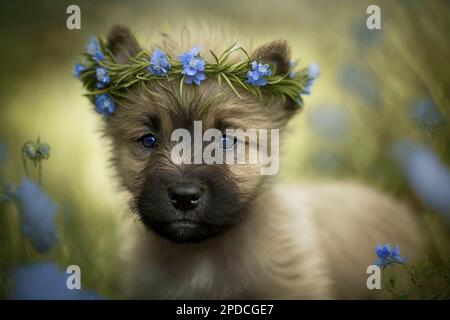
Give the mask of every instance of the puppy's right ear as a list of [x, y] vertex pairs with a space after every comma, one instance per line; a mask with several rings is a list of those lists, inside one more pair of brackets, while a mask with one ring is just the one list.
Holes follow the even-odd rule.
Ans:
[[135, 37], [127, 27], [119, 25], [114, 25], [111, 29], [108, 35], [107, 40], [107, 44], [109, 48], [115, 57], [118, 63], [125, 64], [129, 62], [129, 57], [133, 57], [141, 51], [140, 47]]

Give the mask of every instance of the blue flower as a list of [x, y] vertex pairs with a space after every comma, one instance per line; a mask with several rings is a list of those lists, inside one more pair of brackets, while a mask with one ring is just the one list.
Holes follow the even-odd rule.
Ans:
[[444, 118], [440, 112], [438, 108], [432, 99], [425, 97], [412, 100], [409, 107], [410, 109], [410, 114], [413, 120], [415, 120], [417, 124], [425, 128], [429, 129], [433, 129], [443, 125], [444, 123]]
[[110, 83], [110, 77], [107, 69], [102, 67], [97, 67], [96, 70], [96, 78], [97, 80], [96, 87], [100, 89], [104, 88], [106, 85]]
[[86, 47], [86, 51], [89, 55], [93, 56], [100, 47], [99, 41], [97, 37], [93, 36], [92, 35], [89, 39], [88, 43]]
[[151, 74], [157, 76], [166, 75], [170, 68], [171, 68], [171, 64], [169, 63], [168, 58], [164, 51], [163, 51], [159, 49], [155, 49], [155, 50], [150, 61], [150, 65], [147, 69]]
[[252, 70], [248, 71], [247, 76], [247, 83], [260, 87], [266, 85], [268, 81], [266, 77], [271, 76], [272, 72], [269, 65], [267, 64], [262, 64], [255, 61], [254, 60], [251, 64]]
[[305, 85], [301, 94], [307, 95], [311, 94], [312, 90], [312, 87], [315, 81], [318, 77], [320, 73], [320, 71], [319, 67], [316, 63], [312, 63], [308, 68], [308, 79]]
[[75, 64], [73, 72], [75, 77], [78, 78], [79, 78], [82, 72], [86, 70], [86, 67], [82, 64], [79, 63]]
[[91, 36], [89, 40], [86, 48], [86, 52], [90, 55], [91, 55], [94, 60], [99, 61], [103, 60], [105, 57], [101, 49], [101, 47], [98, 38], [94, 36]]
[[380, 259], [384, 259], [388, 258], [391, 254], [391, 249], [389, 244], [388, 244], [384, 246], [378, 244], [375, 250], [375, 251], [377, 255]]
[[450, 219], [450, 168], [447, 167], [432, 150], [425, 146], [416, 144], [408, 140], [403, 140], [394, 144], [392, 148], [394, 157], [405, 176], [409, 184], [417, 196], [426, 204], [431, 208], [442, 214], [448, 219]]
[[109, 94], [101, 94], [95, 96], [95, 101], [96, 111], [99, 113], [103, 115], [107, 115], [112, 114], [115, 110], [116, 106], [114, 101]]
[[12, 289], [10, 298], [18, 300], [99, 300], [103, 298], [90, 291], [76, 289], [72, 290], [67, 288], [67, 280], [69, 275], [62, 271], [52, 262], [40, 262], [19, 267], [12, 272]]
[[42, 253], [48, 251], [58, 240], [56, 227], [54, 217], [58, 207], [39, 186], [32, 181], [26, 178], [22, 182], [15, 193], [15, 197], [18, 203], [21, 214], [22, 227], [22, 231], [26, 237], [30, 240], [36, 250]]
[[375, 253], [377, 254], [378, 258], [375, 262], [375, 266], [376, 265], [380, 267], [384, 267], [390, 264], [394, 263], [403, 264], [406, 262], [406, 258], [400, 256], [400, 249], [398, 245], [392, 248], [390, 244], [385, 244], [387, 245], [378, 245], [375, 249]]
[[182, 64], [182, 73], [184, 76], [184, 82], [188, 84], [192, 84], [193, 82], [198, 85], [200, 85], [202, 81], [206, 79], [204, 72], [205, 66], [205, 61], [199, 56], [200, 50], [197, 46], [189, 51], [179, 56], [179, 60]]

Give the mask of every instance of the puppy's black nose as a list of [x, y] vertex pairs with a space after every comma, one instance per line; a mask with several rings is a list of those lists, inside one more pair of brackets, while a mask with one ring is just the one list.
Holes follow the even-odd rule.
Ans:
[[200, 200], [202, 194], [202, 190], [198, 184], [194, 183], [180, 183], [180, 184], [173, 186], [168, 189], [168, 194], [173, 206], [178, 210], [187, 211], [194, 209], [198, 204]]

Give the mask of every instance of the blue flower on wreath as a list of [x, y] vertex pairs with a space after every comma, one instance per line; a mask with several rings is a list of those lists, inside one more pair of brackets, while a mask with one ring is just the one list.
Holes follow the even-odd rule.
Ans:
[[150, 61], [150, 65], [147, 69], [152, 75], [157, 76], [166, 75], [170, 69], [171, 65], [165, 52], [159, 49], [155, 49]]
[[312, 91], [312, 87], [315, 81], [318, 77], [320, 73], [320, 71], [319, 67], [316, 63], [312, 63], [308, 68], [308, 79], [305, 85], [301, 94], [310, 95]]
[[84, 64], [76, 63], [78, 64], [75, 64], [73, 72], [75, 77], [75, 78], [79, 78], [82, 72], [86, 70], [86, 66], [82, 65]]
[[397, 245], [393, 247], [392, 248], [390, 244], [385, 244], [387, 245], [377, 245], [375, 251], [378, 257], [378, 258], [374, 264], [380, 267], [384, 267], [390, 264], [396, 263], [400, 264], [404, 264], [406, 262], [406, 258], [400, 256], [400, 249], [398, 245]]
[[86, 52], [90, 55], [91, 55], [94, 60], [99, 61], [103, 60], [105, 57], [101, 49], [100, 43], [97, 37], [93, 36], [89, 39], [86, 49]]
[[189, 51], [179, 56], [179, 60], [182, 64], [182, 73], [184, 76], [184, 82], [188, 84], [192, 84], [193, 82], [198, 85], [200, 85], [202, 81], [206, 79], [204, 72], [205, 66], [205, 61], [199, 56], [200, 50], [197, 46]]
[[112, 114], [115, 110], [116, 106], [114, 101], [110, 95], [108, 94], [101, 94], [95, 96], [95, 101], [96, 111], [100, 114], [104, 115], [108, 115]]
[[262, 64], [255, 61], [253, 61], [251, 65], [252, 69], [252, 70], [248, 71], [247, 76], [248, 77], [247, 81], [248, 83], [259, 87], [264, 86], [266, 85], [268, 81], [266, 77], [271, 76], [272, 72], [269, 65], [267, 64]]
[[110, 83], [110, 77], [107, 69], [103, 67], [97, 67], [96, 70], [96, 78], [97, 80], [96, 87], [100, 89], [104, 88], [106, 85]]

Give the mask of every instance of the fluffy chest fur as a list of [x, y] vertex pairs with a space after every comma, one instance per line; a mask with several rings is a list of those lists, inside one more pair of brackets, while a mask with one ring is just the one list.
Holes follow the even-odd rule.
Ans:
[[[295, 187], [278, 187], [271, 193], [273, 201], [253, 204], [252, 211], [244, 222], [220, 237], [196, 244], [173, 244], [152, 235], [136, 224], [126, 231], [127, 245], [122, 252], [127, 265], [123, 286], [127, 298], [184, 299], [283, 299], [368, 298], [380, 298], [379, 294], [371, 292], [366, 287], [366, 269], [374, 260], [373, 248], [378, 242], [391, 241], [400, 245], [412, 260], [421, 250], [420, 235], [415, 220], [405, 207], [370, 189], [355, 184], [344, 183], [323, 186]], [[400, 230], [381, 222], [394, 214]]]
[[[128, 297], [144, 298], [199, 299], [304, 298], [325, 298], [330, 296], [330, 282], [317, 236], [315, 224], [310, 207], [296, 208], [295, 215], [288, 203], [282, 206], [271, 200], [270, 203], [255, 203], [247, 214], [247, 219], [238, 226], [217, 238], [211, 239], [203, 243], [191, 244], [174, 244], [146, 232], [140, 225], [131, 226], [131, 230], [126, 233], [129, 238], [128, 245], [124, 252], [128, 261], [127, 276], [124, 287]], [[271, 199], [278, 198], [272, 194]]]

